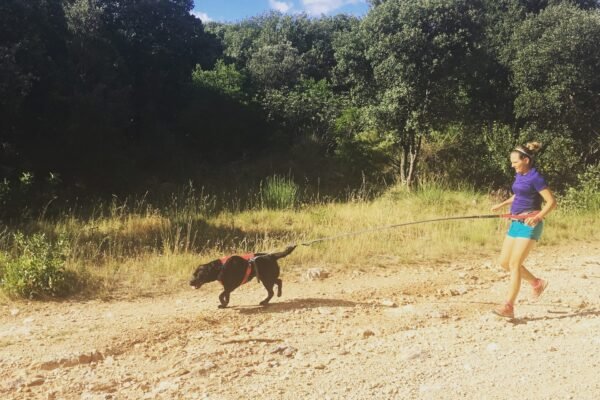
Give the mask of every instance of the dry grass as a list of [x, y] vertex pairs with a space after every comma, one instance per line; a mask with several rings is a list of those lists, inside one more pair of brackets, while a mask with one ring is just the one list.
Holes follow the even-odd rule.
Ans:
[[[280, 250], [289, 244], [408, 222], [451, 216], [490, 214], [489, 209], [494, 201], [487, 196], [468, 189], [455, 191], [432, 185], [415, 192], [408, 192], [400, 188], [393, 188], [375, 200], [359, 200], [347, 202], [304, 205], [294, 210], [276, 210], [260, 209], [240, 212], [226, 211], [201, 214], [202, 206], [188, 200], [188, 208], [160, 211], [146, 204], [133, 211], [124, 206], [114, 208], [110, 215], [79, 219], [71, 216], [58, 221], [38, 221], [37, 228], [47, 232], [67, 232], [72, 239], [72, 254], [67, 265], [87, 277], [91, 289], [82, 296], [137, 296], [167, 292], [186, 287], [190, 273], [198, 263], [236, 252]], [[381, 265], [389, 268], [416, 263], [446, 263], [477, 255], [495, 255], [499, 250], [508, 222], [500, 219], [476, 219], [427, 223], [353, 235], [300, 247], [283, 262], [285, 273], [296, 273], [310, 267], [323, 266], [333, 269]], [[599, 216], [592, 214], [566, 215], [558, 209], [548, 220], [541, 246], [558, 244], [565, 241], [584, 240], [599, 237]]]

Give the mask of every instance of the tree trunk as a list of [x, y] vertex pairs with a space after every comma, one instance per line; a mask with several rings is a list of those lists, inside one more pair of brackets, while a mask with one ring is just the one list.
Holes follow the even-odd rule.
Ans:
[[407, 186], [406, 171], [406, 167], [408, 155], [407, 151], [406, 146], [402, 145], [401, 147], [400, 162], [399, 171], [400, 181], [402, 185], [403, 186]]
[[410, 190], [413, 188], [416, 181], [417, 164], [420, 153], [420, 151], [422, 140], [422, 136], [418, 134], [414, 135], [411, 135], [408, 140], [404, 142], [401, 146], [400, 168], [399, 172], [401, 184]]

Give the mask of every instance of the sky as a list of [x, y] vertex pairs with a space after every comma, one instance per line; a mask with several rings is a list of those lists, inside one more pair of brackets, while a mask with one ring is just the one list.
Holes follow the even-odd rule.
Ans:
[[351, 14], [357, 16], [362, 16], [366, 14], [368, 7], [367, 0], [194, 0], [195, 7], [192, 13], [206, 23], [211, 21], [222, 22], [234, 22], [251, 17], [259, 15], [272, 10], [292, 15], [300, 13], [304, 13], [310, 16], [317, 17], [324, 15], [329, 16], [342, 13]]

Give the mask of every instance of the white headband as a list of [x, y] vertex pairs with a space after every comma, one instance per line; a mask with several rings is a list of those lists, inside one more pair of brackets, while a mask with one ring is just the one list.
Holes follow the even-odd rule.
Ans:
[[528, 153], [524, 150], [518, 147], [513, 150], [516, 151], [530, 158], [533, 158], [533, 154], [530, 154]]

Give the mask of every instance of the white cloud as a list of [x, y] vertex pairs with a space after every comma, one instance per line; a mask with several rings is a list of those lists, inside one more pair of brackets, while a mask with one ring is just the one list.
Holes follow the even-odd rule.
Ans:
[[356, 4], [365, 0], [302, 0], [302, 3], [306, 12], [311, 15], [316, 15], [327, 14], [346, 5], [351, 4]]
[[285, 13], [291, 10], [293, 6], [291, 2], [279, 1], [273, 0], [269, 0], [269, 5], [270, 3], [271, 8], [282, 13]]
[[203, 23], [207, 23], [213, 21], [213, 19], [209, 17], [206, 13], [198, 11], [191, 11], [191, 14], [200, 19]]

